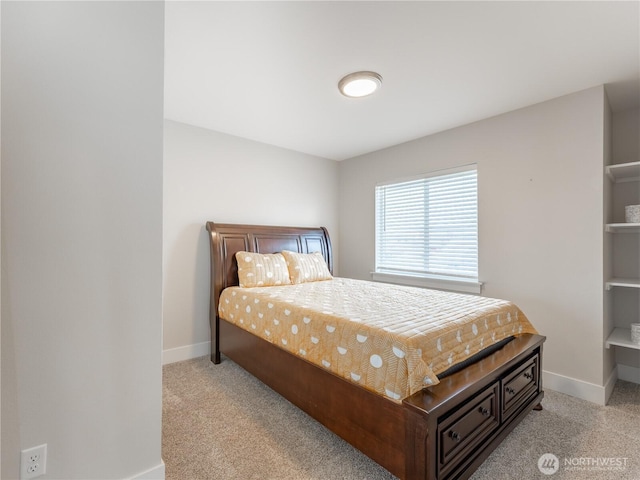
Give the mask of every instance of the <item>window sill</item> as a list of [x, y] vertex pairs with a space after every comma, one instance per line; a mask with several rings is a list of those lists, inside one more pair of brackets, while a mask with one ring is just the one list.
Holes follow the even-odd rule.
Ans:
[[477, 281], [469, 280], [462, 280], [456, 277], [438, 276], [414, 276], [376, 272], [372, 272], [372, 278], [374, 281], [413, 286], [440, 289], [466, 293], [481, 294], [482, 283]]

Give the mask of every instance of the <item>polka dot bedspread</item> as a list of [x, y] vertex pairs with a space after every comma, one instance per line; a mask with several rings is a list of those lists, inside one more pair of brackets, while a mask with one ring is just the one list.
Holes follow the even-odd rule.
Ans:
[[399, 401], [421, 389], [439, 382], [436, 375], [487, 347], [509, 336], [537, 332], [520, 309], [511, 302], [477, 296], [342, 278], [291, 285], [247, 288], [229, 287], [222, 292], [219, 304], [220, 317], [278, 346], [369, 390], [395, 401]]

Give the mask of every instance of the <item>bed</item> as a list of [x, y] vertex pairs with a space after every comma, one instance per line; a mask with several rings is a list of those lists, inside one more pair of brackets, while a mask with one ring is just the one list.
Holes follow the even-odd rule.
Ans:
[[[461, 365], [439, 375], [435, 385], [414, 387], [407, 393], [391, 397], [378, 393], [310, 361], [302, 355], [285, 350], [282, 346], [254, 335], [250, 328], [221, 318], [221, 300], [238, 286], [238, 265], [235, 255], [238, 251], [266, 254], [287, 251], [305, 254], [320, 252], [329, 270], [333, 270], [331, 244], [327, 229], [224, 224], [208, 222], [206, 226], [209, 233], [211, 252], [211, 300], [210, 309], [212, 361], [220, 364], [222, 353], [392, 473], [402, 479], [439, 479], [468, 478], [486, 458], [531, 410], [538, 407], [543, 397], [541, 377], [542, 346], [545, 338], [537, 334], [520, 332], [473, 356]], [[234, 306], [242, 311], [250, 309], [248, 304]]]

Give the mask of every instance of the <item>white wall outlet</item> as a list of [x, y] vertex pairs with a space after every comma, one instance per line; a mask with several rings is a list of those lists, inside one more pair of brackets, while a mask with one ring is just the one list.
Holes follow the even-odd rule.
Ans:
[[39, 446], [27, 449], [21, 451], [21, 469], [20, 480], [26, 480], [35, 478], [46, 473], [47, 447], [47, 443]]

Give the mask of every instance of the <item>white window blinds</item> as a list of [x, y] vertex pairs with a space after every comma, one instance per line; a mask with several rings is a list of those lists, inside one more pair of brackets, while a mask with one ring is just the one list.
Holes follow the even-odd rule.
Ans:
[[474, 165], [458, 169], [441, 172], [427, 177], [390, 184], [376, 185], [376, 272], [401, 275], [426, 276], [451, 276], [477, 280], [478, 274], [477, 167]]

